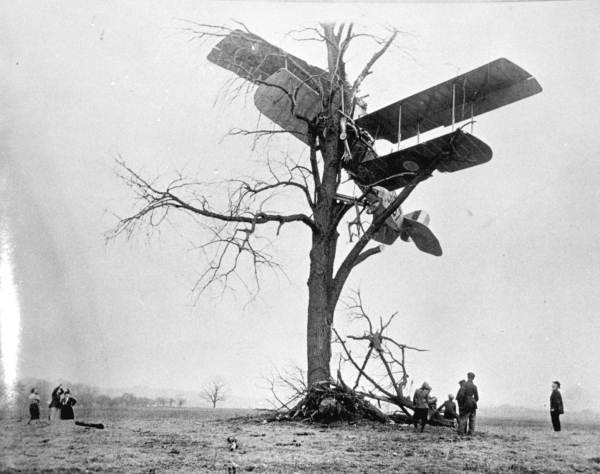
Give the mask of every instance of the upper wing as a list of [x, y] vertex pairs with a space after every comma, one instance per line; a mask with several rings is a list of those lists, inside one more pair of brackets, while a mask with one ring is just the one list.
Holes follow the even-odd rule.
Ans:
[[209, 53], [208, 60], [220, 66], [233, 72], [243, 78], [255, 83], [261, 83], [282, 68], [287, 69], [294, 75], [320, 91], [319, 82], [327, 78], [326, 71], [311, 65], [275, 46], [256, 35], [236, 29], [222, 39]]
[[394, 143], [398, 143], [398, 131], [400, 122], [401, 140], [438, 127], [452, 125], [454, 101], [454, 120], [458, 122], [495, 109], [538, 93], [542, 91], [540, 84], [528, 72], [505, 58], [501, 58], [487, 64], [385, 107], [355, 120], [356, 124], [370, 132], [377, 139], [385, 139]]

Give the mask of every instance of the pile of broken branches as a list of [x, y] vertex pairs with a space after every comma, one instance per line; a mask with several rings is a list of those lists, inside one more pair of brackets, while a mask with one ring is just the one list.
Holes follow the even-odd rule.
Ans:
[[323, 381], [310, 387], [301, 401], [284, 415], [277, 417], [278, 420], [293, 420], [331, 422], [339, 420], [350, 421], [362, 419], [384, 422], [388, 421], [389, 417], [358, 393], [347, 386], [343, 382]]

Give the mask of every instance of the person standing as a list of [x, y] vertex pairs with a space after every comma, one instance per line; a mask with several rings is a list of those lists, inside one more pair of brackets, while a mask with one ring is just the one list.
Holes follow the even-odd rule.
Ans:
[[48, 419], [51, 421], [55, 420], [58, 417], [61, 405], [61, 397], [64, 392], [62, 386], [63, 385], [59, 385], [51, 392], [51, 400], [49, 406], [49, 415]]
[[459, 412], [460, 410], [458, 429], [459, 434], [474, 434], [476, 426], [476, 411], [478, 407], [478, 403], [479, 399], [477, 386], [473, 382], [475, 375], [472, 371], [467, 374], [468, 381], [460, 381], [461, 387], [456, 397], [459, 405]]
[[40, 419], [40, 408], [39, 410], [40, 397], [38, 392], [36, 388], [32, 388], [28, 397], [29, 401], [29, 408], [30, 418], [27, 424], [31, 424], [31, 421]]
[[560, 391], [560, 382], [555, 380], [552, 384], [552, 391], [550, 397], [550, 412], [552, 424], [553, 428], [555, 432], [561, 431], [560, 415], [564, 413], [563, 403], [562, 398]]
[[74, 412], [73, 407], [76, 403], [76, 401], [70, 394], [70, 390], [66, 389], [61, 399], [60, 418], [62, 420], [74, 420]]
[[427, 421], [430, 404], [430, 400], [429, 395], [431, 389], [430, 385], [426, 382], [424, 382], [421, 387], [422, 388], [416, 390], [413, 399], [414, 413], [413, 417], [413, 421], [415, 429], [420, 421], [421, 427], [421, 432], [423, 432], [425, 425]]
[[463, 379], [458, 382], [459, 384], [459, 389], [456, 395], [456, 400], [458, 404], [459, 414], [457, 426], [457, 430], [459, 435], [466, 434], [466, 423], [463, 423], [463, 419], [462, 416], [465, 412], [464, 403], [465, 398], [464, 395], [464, 385], [467, 381]]

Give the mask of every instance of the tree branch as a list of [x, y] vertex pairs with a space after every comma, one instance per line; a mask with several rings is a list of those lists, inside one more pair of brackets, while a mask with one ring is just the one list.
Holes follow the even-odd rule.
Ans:
[[353, 84], [351, 90], [351, 96], [353, 97], [358, 91], [362, 83], [367, 76], [371, 73], [371, 69], [376, 62], [388, 49], [396, 38], [398, 31], [394, 30], [383, 46], [373, 55], [364, 67], [360, 74], [358, 75]]
[[[351, 354], [346, 345], [335, 328], [332, 329], [344, 351], [348, 359], [355, 368], [359, 371], [361, 371], [360, 367], [352, 357]], [[363, 370], [362, 373], [364, 378], [365, 378], [375, 387], [384, 394], [389, 397], [394, 397], [394, 395], [389, 392], [382, 387], [370, 376]]]
[[[143, 178], [121, 160], [117, 161], [120, 176], [135, 193], [141, 206], [136, 212], [126, 218], [120, 218], [116, 226], [106, 239], [113, 239], [122, 234], [130, 236], [146, 221], [151, 229], [156, 228], [168, 219], [170, 211], [182, 211], [198, 221], [201, 226], [210, 233], [206, 242], [193, 248], [203, 253], [207, 261], [207, 265], [200, 275], [193, 290], [200, 293], [213, 283], [220, 282], [223, 286], [223, 290], [229, 288], [230, 277], [236, 276], [239, 264], [244, 261], [249, 262], [253, 269], [253, 274], [256, 291], [255, 296], [260, 288], [259, 277], [259, 267], [282, 270], [267, 250], [268, 240], [256, 234], [258, 228], [268, 223], [278, 224], [277, 233], [284, 224], [300, 222], [314, 230], [315, 225], [312, 219], [304, 213], [286, 214], [264, 211], [263, 207], [272, 195], [273, 190], [287, 188], [300, 189], [311, 204], [308, 187], [294, 181], [304, 172], [301, 166], [296, 165], [292, 171], [294, 178], [282, 179], [272, 170], [275, 182], [271, 183], [261, 181], [253, 184], [242, 180], [232, 180], [225, 183], [235, 187], [228, 197], [228, 209], [224, 212], [211, 210], [208, 200], [205, 196], [196, 194], [195, 190], [201, 183], [184, 181], [180, 175], [165, 186], [160, 186]], [[245, 279], [239, 278], [240, 283], [252, 294], [253, 293]], [[183, 192], [191, 193], [190, 198], [180, 196]], [[261, 244], [261, 240], [267, 241], [267, 246]]]
[[365, 251], [359, 254], [353, 264], [353, 267], [355, 267], [364, 261], [371, 256], [375, 255], [382, 252], [383, 250], [383, 245], [379, 245], [379, 246], [365, 250]]

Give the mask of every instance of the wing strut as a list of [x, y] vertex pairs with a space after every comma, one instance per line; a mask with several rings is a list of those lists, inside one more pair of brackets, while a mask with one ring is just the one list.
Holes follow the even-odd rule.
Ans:
[[454, 82], [452, 85], [452, 129], [451, 127], [452, 132], [454, 131], [455, 121], [455, 97], [456, 85]]
[[401, 138], [402, 117], [402, 105], [400, 102], [399, 106], [399, 110], [398, 127], [397, 139], [398, 141], [398, 150], [400, 150]]
[[471, 101], [470, 105], [471, 113], [471, 127], [470, 131], [472, 135], [473, 134], [474, 128], [474, 123], [473, 104]]

